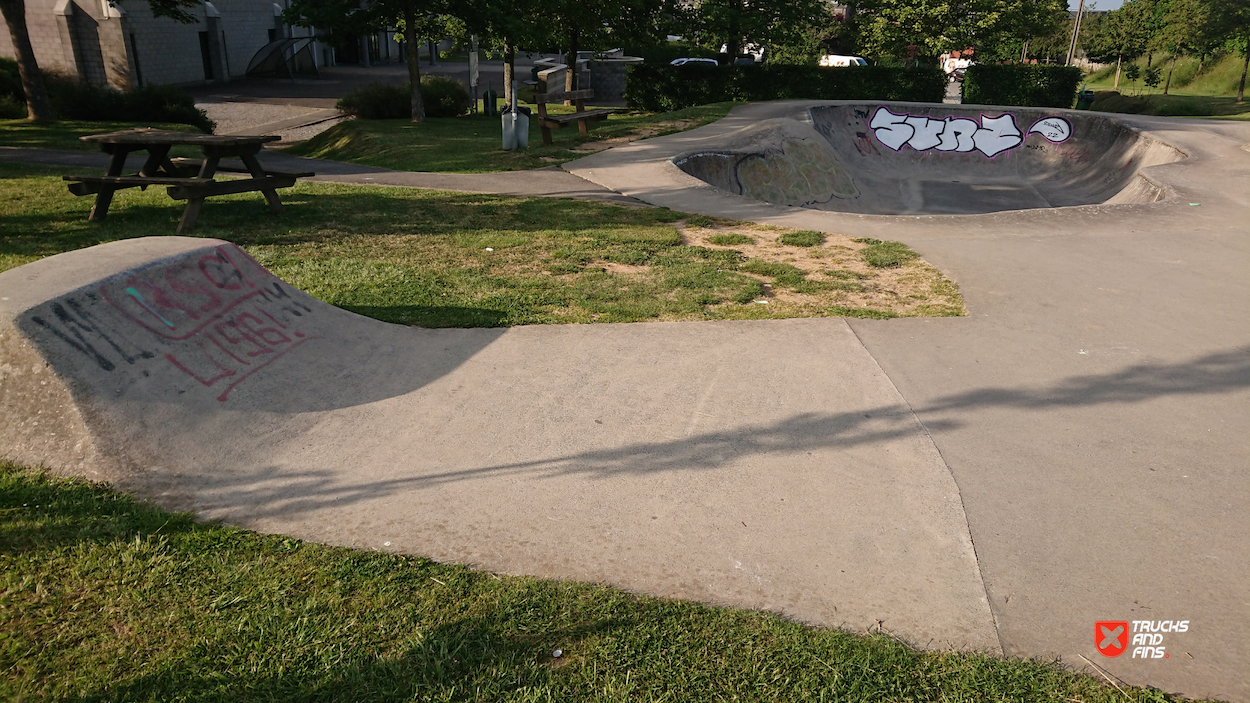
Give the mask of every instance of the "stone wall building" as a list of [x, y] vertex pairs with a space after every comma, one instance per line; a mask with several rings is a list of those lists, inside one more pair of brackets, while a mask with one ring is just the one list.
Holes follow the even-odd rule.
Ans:
[[[283, 5], [266, 0], [213, 0], [190, 10], [200, 20], [194, 24], [183, 24], [167, 18], [153, 17], [149, 4], [143, 0], [120, 0], [113, 5], [106, 0], [26, 0], [27, 25], [37, 62], [42, 69], [62, 72], [98, 85], [107, 85], [120, 89], [153, 85], [200, 83], [242, 77], [257, 52], [275, 39], [313, 35], [311, 30], [284, 24], [280, 15]], [[16, 58], [8, 29], [0, 18], [0, 56]], [[316, 63], [322, 65], [333, 62], [333, 52], [318, 41], [312, 49]]]

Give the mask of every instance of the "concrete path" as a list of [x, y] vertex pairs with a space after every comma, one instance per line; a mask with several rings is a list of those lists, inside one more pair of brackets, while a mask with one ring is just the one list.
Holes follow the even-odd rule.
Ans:
[[[645, 206], [642, 202], [573, 175], [555, 166], [536, 170], [475, 174], [465, 174], [397, 171], [369, 166], [300, 157], [273, 151], [264, 151], [257, 156], [262, 165], [282, 170], [317, 173], [312, 181], [394, 186], [530, 197], [558, 197], [609, 202], [631, 206]], [[104, 172], [109, 158], [101, 153], [0, 147], [0, 161], [79, 167]], [[127, 168], [137, 171], [145, 157], [141, 152], [129, 156]]]
[[[785, 104], [749, 106], [704, 129], [619, 147], [567, 165], [571, 172], [651, 203], [697, 213], [906, 242], [959, 283], [971, 314], [965, 319], [851, 320], [850, 325], [925, 425], [959, 486], [1003, 650], [1010, 655], [1052, 657], [1080, 666], [1083, 656], [1128, 681], [1196, 695], [1250, 701], [1250, 603], [1250, 516], [1250, 317], [1250, 123], [1116, 116], [1189, 155], [1182, 161], [1145, 170], [1169, 191], [1166, 200], [1150, 204], [1080, 207], [967, 216], [896, 217], [852, 215], [775, 206], [730, 196], [678, 171], [667, 159], [682, 153], [714, 148], [728, 133], [795, 109]], [[1190, 620], [1187, 633], [1163, 635], [1166, 659], [1107, 658], [1095, 651], [1094, 622], [1108, 620]]]

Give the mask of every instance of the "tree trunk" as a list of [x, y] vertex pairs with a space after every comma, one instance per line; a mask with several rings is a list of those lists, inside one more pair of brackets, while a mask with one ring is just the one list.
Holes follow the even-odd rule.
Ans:
[[1163, 93], [1164, 95], [1168, 94], [1170, 87], [1170, 83], [1173, 75], [1176, 59], [1176, 53], [1173, 53], [1172, 56], [1168, 75]]
[[[573, 29], [568, 38], [568, 53], [566, 57], [566, 68], [565, 91], [573, 91], [578, 89], [577, 62], [577, 57], [579, 49], [579, 31]], [[565, 105], [571, 105], [572, 101], [565, 100]]]
[[1248, 34], [1246, 44], [1245, 59], [1243, 62], [1243, 69], [1240, 80], [1236, 102], [1240, 104], [1244, 102], [1244, 95], [1247, 73], [1247, 68], [1250, 67], [1250, 34]]
[[0, 0], [0, 12], [9, 28], [11, 40], [18, 60], [19, 76], [26, 99], [29, 120], [37, 122], [49, 122], [54, 120], [54, 114], [46, 90], [42, 75], [37, 63], [30, 40], [26, 22], [25, 5], [24, 0]]
[[510, 40], [505, 39], [503, 52], [504, 56], [503, 78], [504, 84], [503, 93], [505, 105], [509, 106], [512, 105], [512, 84], [515, 78], [515, 47]]
[[413, 0], [403, 0], [403, 16], [405, 24], [404, 35], [406, 46], [405, 54], [410, 83], [411, 117], [412, 122], [422, 122], [426, 120], [426, 115], [420, 88], [421, 84], [418, 55], [419, 42], [416, 32], [416, 25], [414, 4]]
[[1122, 55], [1118, 55], [1117, 58], [1116, 72], [1115, 77], [1113, 89], [1114, 90], [1118, 91], [1118, 86], [1121, 73], [1121, 67]]

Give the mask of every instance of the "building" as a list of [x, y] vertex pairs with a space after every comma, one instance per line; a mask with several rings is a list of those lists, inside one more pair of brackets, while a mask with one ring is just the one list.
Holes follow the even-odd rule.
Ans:
[[[27, 25], [36, 59], [41, 69], [57, 71], [78, 77], [90, 83], [122, 89], [149, 85], [188, 84], [226, 81], [246, 75], [249, 64], [265, 46], [282, 39], [313, 36], [310, 29], [286, 25], [281, 18], [282, 5], [266, 0], [214, 0], [188, 10], [200, 20], [194, 24], [183, 24], [167, 18], [155, 18], [145, 0], [120, 0], [114, 4], [104, 0], [26, 0]], [[312, 41], [309, 54], [315, 65], [333, 64], [334, 51], [318, 41]], [[16, 58], [7, 26], [0, 33], [0, 56]], [[373, 49], [367, 38], [362, 39], [362, 48]], [[385, 54], [393, 53], [392, 47], [380, 47]]]

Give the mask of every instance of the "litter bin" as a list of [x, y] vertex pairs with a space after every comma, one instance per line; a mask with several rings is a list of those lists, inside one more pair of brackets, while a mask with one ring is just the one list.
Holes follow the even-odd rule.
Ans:
[[1083, 90], [1078, 93], [1075, 109], [1080, 110], [1089, 110], [1091, 107], [1094, 100], [1095, 91], [1089, 90]]
[[528, 144], [530, 108], [523, 106], [518, 106], [515, 122], [513, 118], [512, 107], [508, 106], [501, 111], [502, 135], [502, 149], [509, 151], [527, 148]]

